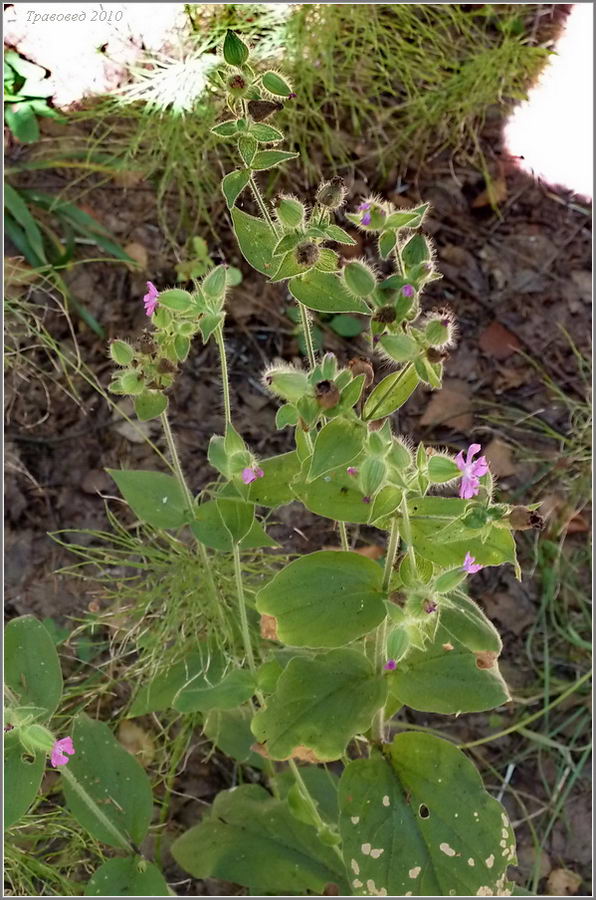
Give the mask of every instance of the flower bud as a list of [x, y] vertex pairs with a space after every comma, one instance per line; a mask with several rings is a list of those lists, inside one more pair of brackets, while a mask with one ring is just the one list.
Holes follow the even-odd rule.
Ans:
[[110, 344], [110, 356], [118, 365], [127, 366], [131, 364], [134, 358], [134, 352], [132, 347], [124, 341], [116, 340]]
[[320, 367], [321, 375], [324, 380], [333, 380], [337, 372], [337, 360], [334, 353], [328, 352], [323, 357]]
[[365, 374], [365, 380], [364, 382], [365, 388], [369, 388], [372, 384], [374, 380], [374, 369], [370, 362], [365, 357], [353, 357], [348, 363], [349, 368], [354, 378], [361, 374]]
[[306, 373], [293, 368], [289, 366], [285, 367], [274, 367], [266, 371], [263, 377], [264, 384], [274, 393], [290, 403], [296, 402], [309, 393], [310, 387]]
[[19, 738], [24, 747], [30, 752], [35, 753], [39, 751], [46, 752], [50, 752], [54, 745], [55, 739], [51, 732], [46, 728], [38, 724], [31, 724], [20, 729]]
[[286, 195], [281, 195], [278, 201], [276, 209], [276, 214], [278, 219], [281, 224], [288, 228], [294, 229], [301, 225], [304, 221], [305, 209], [304, 205], [295, 197]]
[[273, 71], [267, 71], [262, 77], [261, 81], [263, 86], [269, 93], [280, 96], [289, 97], [293, 94], [292, 89], [289, 83], [277, 73]]
[[346, 285], [349, 291], [356, 296], [361, 297], [366, 297], [370, 295], [376, 286], [376, 279], [374, 274], [368, 265], [361, 261], [353, 261], [346, 264], [343, 271], [343, 277]]
[[360, 482], [363, 492], [368, 496], [373, 496], [383, 484], [386, 476], [387, 467], [383, 459], [375, 456], [371, 456], [364, 460], [360, 468]]
[[344, 203], [346, 191], [344, 180], [339, 176], [334, 176], [327, 182], [323, 182], [319, 187], [316, 194], [316, 201], [321, 205], [333, 210], [340, 208]]
[[514, 530], [543, 529], [544, 525], [544, 520], [536, 511], [530, 510], [524, 507], [519, 506], [512, 509], [507, 519], [510, 527]]
[[336, 406], [340, 401], [340, 394], [338, 389], [333, 381], [324, 380], [317, 383], [315, 387], [315, 398], [320, 408], [325, 409], [330, 409]]
[[410, 321], [416, 318], [419, 308], [417, 299], [415, 294], [411, 296], [407, 295], [405, 296], [401, 290], [394, 305], [396, 318], [398, 322], [405, 320]]
[[313, 266], [318, 261], [320, 254], [318, 246], [313, 241], [305, 241], [297, 246], [294, 252], [296, 261], [300, 265], [304, 265]]
[[223, 49], [224, 60], [230, 65], [240, 67], [248, 60], [249, 52], [248, 48], [244, 42], [232, 31], [228, 29], [224, 40]]
[[426, 319], [424, 335], [426, 339], [432, 347], [440, 349], [445, 347], [452, 343], [454, 330], [453, 313], [448, 309], [433, 310], [430, 316]]
[[382, 436], [377, 430], [373, 432], [369, 433], [368, 446], [372, 454], [384, 456], [389, 448], [388, 447]]

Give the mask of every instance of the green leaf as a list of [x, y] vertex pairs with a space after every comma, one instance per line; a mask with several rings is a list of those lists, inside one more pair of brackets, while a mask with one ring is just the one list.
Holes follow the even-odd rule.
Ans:
[[409, 240], [402, 249], [402, 261], [406, 269], [416, 266], [423, 262], [431, 261], [432, 255], [428, 240], [423, 234], [415, 234]]
[[180, 334], [177, 334], [174, 339], [174, 349], [177, 359], [181, 362], [187, 358], [190, 350], [190, 339]]
[[223, 49], [223, 53], [226, 63], [232, 66], [239, 67], [245, 64], [249, 57], [249, 50], [245, 43], [232, 31], [228, 29], [224, 40]]
[[285, 643], [294, 646], [335, 648], [366, 634], [382, 621], [385, 616], [382, 587], [383, 573], [379, 565], [353, 552], [335, 551], [318, 551], [293, 561], [274, 577], [272, 581], [258, 593], [256, 600], [257, 611], [276, 617], [279, 639]]
[[206, 343], [222, 322], [224, 318], [223, 314], [219, 313], [206, 313], [201, 317], [199, 326], [204, 344]]
[[38, 141], [40, 137], [39, 127], [35, 113], [28, 101], [13, 103], [5, 105], [4, 114], [5, 122], [10, 129], [17, 140], [22, 143], [33, 143]]
[[418, 377], [411, 363], [400, 370], [387, 376], [376, 386], [367, 399], [364, 406], [363, 417], [367, 420], [373, 420], [383, 418], [391, 414], [403, 406], [415, 390], [419, 382]]
[[247, 535], [254, 521], [254, 504], [248, 503], [244, 501], [230, 498], [219, 498], [216, 502], [222, 521], [231, 538], [234, 543], [240, 543], [243, 538]]
[[263, 150], [256, 153], [250, 164], [253, 170], [266, 170], [274, 167], [285, 161], [297, 158], [299, 154], [297, 153], [272, 149], [270, 150]]
[[290, 233], [292, 234], [287, 234], [282, 237], [275, 246], [273, 252], [273, 256], [279, 256], [287, 253], [292, 250], [304, 239], [302, 234]]
[[288, 83], [280, 76], [275, 72], [271, 71], [267, 71], [262, 77], [261, 81], [264, 88], [271, 93], [278, 96], [289, 97], [291, 93], [291, 89]]
[[232, 120], [227, 120], [211, 128], [211, 132], [222, 137], [230, 137], [235, 135], [237, 131], [237, 120], [231, 119]]
[[319, 432], [316, 438], [310, 467], [307, 478], [310, 482], [336, 468], [353, 464], [362, 451], [366, 437], [366, 431], [360, 422], [341, 419], [335, 419], [324, 426]]
[[250, 215], [235, 207], [231, 211], [234, 229], [242, 254], [252, 267], [263, 274], [267, 275], [272, 273], [275, 263], [271, 263], [273, 250], [278, 241], [276, 234], [270, 226], [263, 220]]
[[163, 291], [159, 293], [159, 303], [166, 308], [175, 311], [186, 312], [194, 306], [193, 298], [189, 292], [181, 289], [174, 288]]
[[[141, 765], [114, 737], [106, 724], [92, 720], [82, 712], [74, 719], [72, 738], [76, 753], [70, 759], [62, 784], [66, 802], [71, 813], [84, 828], [96, 839], [113, 847], [129, 849], [127, 842], [141, 843], [147, 834], [153, 811], [153, 800], [150, 782]], [[77, 781], [84, 794], [77, 789]]]
[[309, 267], [308, 265], [299, 263], [296, 259], [295, 253], [289, 250], [282, 258], [279, 264], [279, 267], [270, 280], [272, 284], [278, 282], [291, 278], [293, 278], [307, 271]]
[[352, 316], [344, 314], [340, 314], [333, 317], [328, 325], [339, 335], [345, 338], [355, 337], [361, 333], [364, 326], [362, 321]]
[[[326, 767], [319, 767], [312, 765], [302, 765], [300, 769], [300, 774], [311, 796], [317, 804], [320, 813], [324, 820], [336, 827], [339, 813], [338, 802], [339, 778]], [[275, 775], [275, 783], [279, 792], [280, 799], [285, 799], [290, 791], [295, 788], [296, 784], [294, 776], [291, 770], [286, 768]]]
[[385, 745], [383, 755], [376, 753], [371, 758], [351, 761], [343, 772], [340, 783], [340, 824], [345, 862], [355, 895], [414, 896], [501, 896], [511, 887], [506, 878], [507, 865], [516, 862], [513, 831], [501, 805], [485, 791], [479, 773], [465, 755], [448, 741], [426, 734], [411, 732], [397, 735], [391, 745]]
[[89, 881], [85, 889], [85, 896], [133, 896], [140, 897], [167, 896], [171, 895], [166, 881], [156, 865], [144, 859], [132, 857], [109, 859], [97, 869]]
[[320, 271], [316, 269], [311, 269], [303, 275], [292, 279], [289, 283], [289, 289], [292, 296], [306, 307], [317, 311], [331, 313], [348, 312], [369, 314], [370, 310], [366, 302], [361, 298], [352, 296], [337, 275]]
[[389, 230], [382, 233], [379, 239], [379, 251], [380, 255], [383, 259], [387, 259], [389, 257], [395, 246], [397, 238], [396, 232]]
[[288, 426], [296, 426], [299, 420], [299, 413], [293, 405], [289, 404], [285, 404], [276, 411], [275, 423], [276, 429], [281, 430]]
[[361, 524], [368, 523], [371, 515], [371, 506], [363, 501], [364, 494], [355, 486], [355, 479], [347, 473], [346, 466], [342, 467], [326, 475], [311, 482], [307, 482], [304, 477], [299, 477], [294, 481], [292, 487], [295, 495], [312, 513], [336, 520]]
[[289, 452], [262, 460], [259, 464], [264, 473], [263, 477], [256, 480], [249, 485], [248, 500], [258, 505], [270, 508], [278, 507], [293, 501], [295, 497], [290, 487], [290, 483], [300, 469], [300, 463], [296, 451]]
[[341, 244], [355, 245], [356, 241], [342, 228], [334, 224], [327, 225], [324, 230], [327, 238]]
[[106, 469], [116, 483], [121, 493], [137, 517], [148, 524], [158, 528], [175, 529], [184, 524], [190, 518], [185, 496], [176, 478], [163, 473], [143, 470], [120, 470]]
[[284, 140], [284, 135], [279, 130], [267, 124], [261, 123], [253, 123], [250, 128], [250, 133], [254, 138], [261, 143], [274, 143]]
[[400, 211], [390, 214], [385, 223], [385, 227], [396, 229], [407, 227], [410, 228], [417, 228], [421, 225], [423, 217], [429, 207], [428, 203], [411, 210]]
[[[208, 501], [201, 504], [196, 510], [195, 519], [191, 524], [191, 530], [196, 538], [208, 547], [218, 550], [231, 552], [233, 548], [231, 536], [223, 521], [216, 501]], [[275, 547], [279, 545], [268, 536], [260, 521], [255, 520], [249, 530], [241, 540], [239, 546], [241, 551], [266, 547]]]
[[198, 712], [205, 713], [212, 709], [228, 709], [233, 708], [246, 701], [253, 695], [255, 687], [254, 679], [249, 671], [238, 669], [233, 669], [225, 674], [218, 683], [214, 683], [217, 673], [213, 673], [214, 663], [212, 663], [204, 674], [199, 675], [192, 681], [185, 685], [175, 697], [173, 703], [173, 708], [183, 713]]
[[136, 397], [134, 402], [135, 412], [140, 421], [147, 421], [158, 417], [168, 408], [168, 399], [161, 391], [155, 390], [147, 390]]
[[243, 162], [244, 162], [245, 166], [251, 166], [258, 149], [258, 142], [252, 135], [246, 134], [241, 134], [238, 138], [238, 150]]
[[44, 625], [32, 616], [26, 615], [12, 620], [7, 624], [4, 634], [4, 682], [16, 697], [19, 705], [38, 708], [40, 722], [48, 721], [57, 708], [61, 698], [63, 684], [60, 663], [54, 642]]
[[213, 804], [211, 814], [173, 843], [171, 851], [177, 863], [196, 878], [221, 878], [246, 886], [253, 895], [290, 895], [321, 894], [328, 883], [333, 882], [345, 888], [345, 876], [343, 866], [333, 850], [320, 841], [314, 829], [298, 821], [291, 813], [286, 802], [274, 799], [265, 789], [257, 785], [241, 785], [233, 790], [219, 792]]
[[336, 252], [328, 248], [322, 247], [319, 251], [319, 257], [315, 265], [319, 271], [330, 273], [336, 272], [339, 268], [339, 257]]
[[257, 769], [263, 769], [265, 764], [263, 757], [250, 749], [255, 741], [249, 726], [254, 712], [247, 706], [231, 709], [214, 709], [209, 712], [204, 722], [203, 731], [210, 741], [228, 757]]
[[250, 180], [250, 169], [242, 169], [231, 172], [224, 176], [221, 183], [222, 191], [226, 200], [229, 209], [233, 208], [236, 200], [245, 188]]
[[25, 752], [18, 738], [16, 731], [4, 735], [4, 828], [8, 829], [23, 816], [34, 802], [38, 795], [46, 763], [46, 754], [38, 751], [34, 756]]
[[408, 335], [403, 333], [394, 335], [385, 335], [380, 339], [379, 344], [394, 361], [401, 363], [411, 361], [420, 352], [420, 348], [414, 339]]
[[441, 534], [441, 540], [437, 540], [437, 523], [429, 519], [412, 519], [411, 524], [412, 538], [417, 552], [423, 557], [444, 568], [451, 568], [462, 565], [468, 551], [480, 565], [487, 566], [500, 565], [505, 562], [516, 563], [515, 540], [509, 530], [496, 527], [491, 528], [484, 543], [479, 536], [473, 536], [473, 531], [467, 539], [460, 535], [459, 540], [449, 540], [449, 528], [445, 528], [445, 535]]
[[297, 746], [304, 746], [312, 750], [320, 761], [332, 761], [341, 757], [349, 741], [358, 733], [368, 730], [375, 713], [385, 702], [387, 688], [385, 679], [375, 673], [372, 663], [358, 650], [343, 648], [312, 658], [296, 657], [290, 661], [280, 677], [274, 694], [268, 698], [266, 707], [257, 712], [251, 724], [252, 731], [261, 743], [265, 743], [271, 758], [281, 760], [289, 758]]
[[453, 638], [475, 653], [487, 651], [500, 654], [502, 647], [502, 641], [495, 627], [480, 608], [476, 602], [462, 592], [459, 591], [441, 600], [440, 624], [445, 631]]
[[[172, 707], [174, 698], [181, 689], [194, 678], [207, 671], [210, 659], [209, 646], [204, 642], [200, 642], [198, 650], [188, 653], [185, 657], [174, 664], [156, 672], [139, 690], [135, 696], [126, 716], [132, 718], [153, 712], [166, 710]], [[223, 671], [220, 658], [218, 658], [219, 672]]]
[[449, 715], [484, 711], [500, 706], [511, 699], [496, 662], [491, 668], [478, 668], [476, 655], [444, 627], [440, 621], [433, 641], [421, 649], [412, 646], [405, 658], [400, 661], [397, 669], [388, 676], [390, 690], [403, 704], [420, 711]]
[[129, 365], [133, 361], [135, 354], [133, 349], [126, 341], [116, 340], [111, 342], [110, 347], [110, 356], [118, 365], [125, 366]]
[[30, 260], [36, 266], [47, 262], [42, 235], [40, 230], [36, 222], [23, 198], [9, 183], [4, 184], [4, 205], [6, 210], [8, 210], [18, 224], [23, 228], [29, 244], [35, 256], [36, 261]]
[[461, 472], [453, 460], [441, 455], [434, 455], [430, 457], [428, 465], [428, 477], [432, 483], [444, 483], [461, 476]]

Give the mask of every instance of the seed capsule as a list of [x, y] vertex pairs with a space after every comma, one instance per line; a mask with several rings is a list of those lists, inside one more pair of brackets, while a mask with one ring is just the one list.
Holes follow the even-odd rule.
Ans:
[[365, 374], [365, 387], [368, 388], [372, 385], [374, 378], [374, 371], [370, 362], [365, 357], [353, 357], [348, 363], [348, 365], [354, 378], [361, 374]]
[[315, 397], [319, 406], [323, 409], [330, 409], [336, 406], [340, 400], [340, 394], [338, 389], [334, 382], [328, 380], [324, 380], [317, 383], [315, 387]]
[[393, 322], [396, 318], [396, 312], [394, 307], [390, 305], [386, 305], [376, 310], [373, 318], [376, 321], [386, 324]]

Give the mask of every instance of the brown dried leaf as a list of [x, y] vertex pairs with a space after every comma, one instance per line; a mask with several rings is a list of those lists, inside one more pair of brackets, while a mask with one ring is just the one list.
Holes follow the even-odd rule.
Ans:
[[451, 379], [445, 381], [441, 390], [433, 394], [420, 421], [420, 425], [446, 425], [456, 430], [467, 432], [472, 428], [473, 420], [471, 409], [471, 402], [470, 389], [467, 383], [458, 379]]
[[481, 208], [489, 205], [493, 207], [497, 207], [507, 199], [508, 193], [508, 188], [505, 178], [501, 176], [489, 182], [486, 188], [476, 197], [472, 203], [472, 208]]
[[489, 443], [484, 452], [484, 454], [490, 466], [491, 473], [498, 477], [506, 477], [514, 474], [518, 470], [512, 458], [512, 450], [510, 446], [498, 438], [495, 438]]
[[580, 875], [568, 869], [562, 868], [552, 870], [547, 881], [547, 895], [562, 897], [576, 894], [580, 887], [583, 879]]
[[133, 241], [125, 245], [124, 250], [138, 264], [142, 270], [146, 271], [148, 266], [148, 252], [144, 245], [138, 242]]
[[385, 555], [385, 548], [378, 545], [368, 545], [354, 549], [355, 552], [365, 557], [374, 561], [378, 560]]
[[494, 320], [480, 335], [479, 340], [479, 346], [487, 355], [499, 360], [506, 359], [522, 347], [518, 338], [498, 321]]
[[135, 723], [125, 719], [120, 725], [118, 731], [118, 739], [127, 751], [137, 758], [144, 767], [148, 767], [151, 763], [155, 754], [155, 747], [151, 736]]

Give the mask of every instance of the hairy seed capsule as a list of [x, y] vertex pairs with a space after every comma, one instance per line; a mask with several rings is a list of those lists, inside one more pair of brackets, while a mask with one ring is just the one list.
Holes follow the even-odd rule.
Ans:
[[386, 305], [377, 309], [373, 317], [375, 321], [385, 324], [395, 321], [396, 317], [396, 312], [393, 306]]
[[514, 507], [509, 515], [508, 520], [510, 527], [515, 530], [542, 529], [544, 526], [544, 520], [537, 512], [529, 510], [524, 507]]
[[450, 355], [448, 352], [439, 350], [435, 348], [431, 347], [426, 350], [426, 356], [429, 362], [434, 363], [439, 363], [443, 362], [448, 359], [449, 359]]
[[329, 181], [321, 184], [318, 189], [316, 195], [316, 201], [323, 206], [333, 210], [342, 206], [344, 201], [346, 190], [344, 181], [341, 176], [333, 176]]
[[330, 409], [336, 406], [340, 400], [340, 394], [338, 389], [333, 381], [325, 380], [317, 383], [315, 387], [315, 397], [319, 406], [323, 409]]
[[234, 74], [227, 82], [228, 89], [234, 96], [241, 96], [247, 88], [247, 81], [241, 74]]
[[320, 253], [317, 245], [313, 242], [304, 242], [299, 244], [295, 251], [295, 257], [298, 264], [303, 265], [314, 265], [319, 258]]
[[361, 374], [365, 374], [365, 388], [369, 388], [372, 384], [374, 379], [374, 370], [370, 362], [365, 357], [354, 357], [347, 363], [354, 378]]

